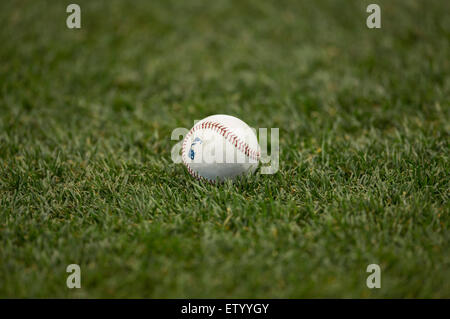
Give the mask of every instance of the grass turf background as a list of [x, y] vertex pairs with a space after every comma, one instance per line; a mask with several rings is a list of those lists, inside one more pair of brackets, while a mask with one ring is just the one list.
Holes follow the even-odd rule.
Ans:
[[[382, 30], [370, 30], [365, 26], [367, 1], [77, 1], [82, 10], [82, 30], [70, 30], [65, 27], [67, 1], [2, 1], [0, 5], [0, 228], [0, 297], [450, 297], [448, 162], [450, 71], [450, 5], [445, 1], [377, 1], [382, 7]], [[219, 187], [201, 184], [190, 177], [182, 165], [171, 163], [171, 133], [175, 127], [192, 127], [193, 121], [218, 112], [237, 116], [253, 127], [280, 127], [280, 171], [275, 175], [258, 175], [238, 183]], [[366, 288], [366, 267], [373, 262], [382, 265], [382, 289]], [[82, 289], [66, 289], [66, 265], [79, 263], [82, 270]]]

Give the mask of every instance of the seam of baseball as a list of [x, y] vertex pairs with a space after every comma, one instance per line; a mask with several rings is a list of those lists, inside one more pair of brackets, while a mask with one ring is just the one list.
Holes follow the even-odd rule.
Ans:
[[260, 152], [251, 148], [248, 144], [242, 141], [226, 126], [214, 121], [207, 121], [195, 126], [187, 133], [184, 139], [182, 147], [182, 160], [184, 164], [187, 168], [189, 173], [195, 178], [199, 180], [206, 180], [215, 184], [215, 180], [203, 177], [193, 170], [185, 160], [185, 152], [186, 144], [188, 139], [192, 134], [200, 129], [211, 129], [223, 137], [240, 151], [250, 158], [258, 161], [260, 157]]

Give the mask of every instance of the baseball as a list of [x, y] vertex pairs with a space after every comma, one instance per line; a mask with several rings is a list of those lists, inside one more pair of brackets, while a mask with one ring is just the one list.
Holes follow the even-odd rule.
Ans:
[[235, 117], [227, 115], [212, 115], [196, 123], [184, 138], [182, 148], [182, 160], [191, 175], [200, 180], [205, 180], [211, 182], [219, 181], [219, 182], [255, 171], [258, 165], [260, 154], [260, 150], [255, 132], [243, 121]]

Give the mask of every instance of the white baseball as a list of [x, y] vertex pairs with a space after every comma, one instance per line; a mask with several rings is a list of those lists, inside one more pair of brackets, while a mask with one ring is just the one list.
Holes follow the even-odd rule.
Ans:
[[254, 131], [243, 121], [235, 117], [227, 115], [212, 115], [196, 123], [184, 138], [182, 149], [182, 160], [191, 175], [198, 179], [213, 182], [228, 179], [233, 179], [238, 176], [254, 171], [257, 167], [260, 156], [260, 148]]

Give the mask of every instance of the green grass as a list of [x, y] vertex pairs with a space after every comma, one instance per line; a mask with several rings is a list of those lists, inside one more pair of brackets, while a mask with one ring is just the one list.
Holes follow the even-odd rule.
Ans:
[[[382, 30], [370, 30], [365, 27], [367, 1], [78, 1], [82, 10], [82, 30], [68, 30], [65, 25], [67, 1], [2, 1], [0, 5], [0, 218], [0, 297], [288, 297], [450, 297], [449, 188], [450, 4], [446, 1], [377, 1], [382, 7]], [[254, 127], [280, 127], [280, 171], [274, 175], [256, 175], [238, 183], [215, 186], [200, 183], [192, 179], [182, 165], [171, 162], [171, 131], [177, 127], [191, 128], [194, 121], [216, 113], [235, 115]], [[66, 265], [77, 262], [82, 269], [82, 289], [66, 289]], [[381, 264], [382, 289], [366, 288], [366, 266], [372, 263]]]

